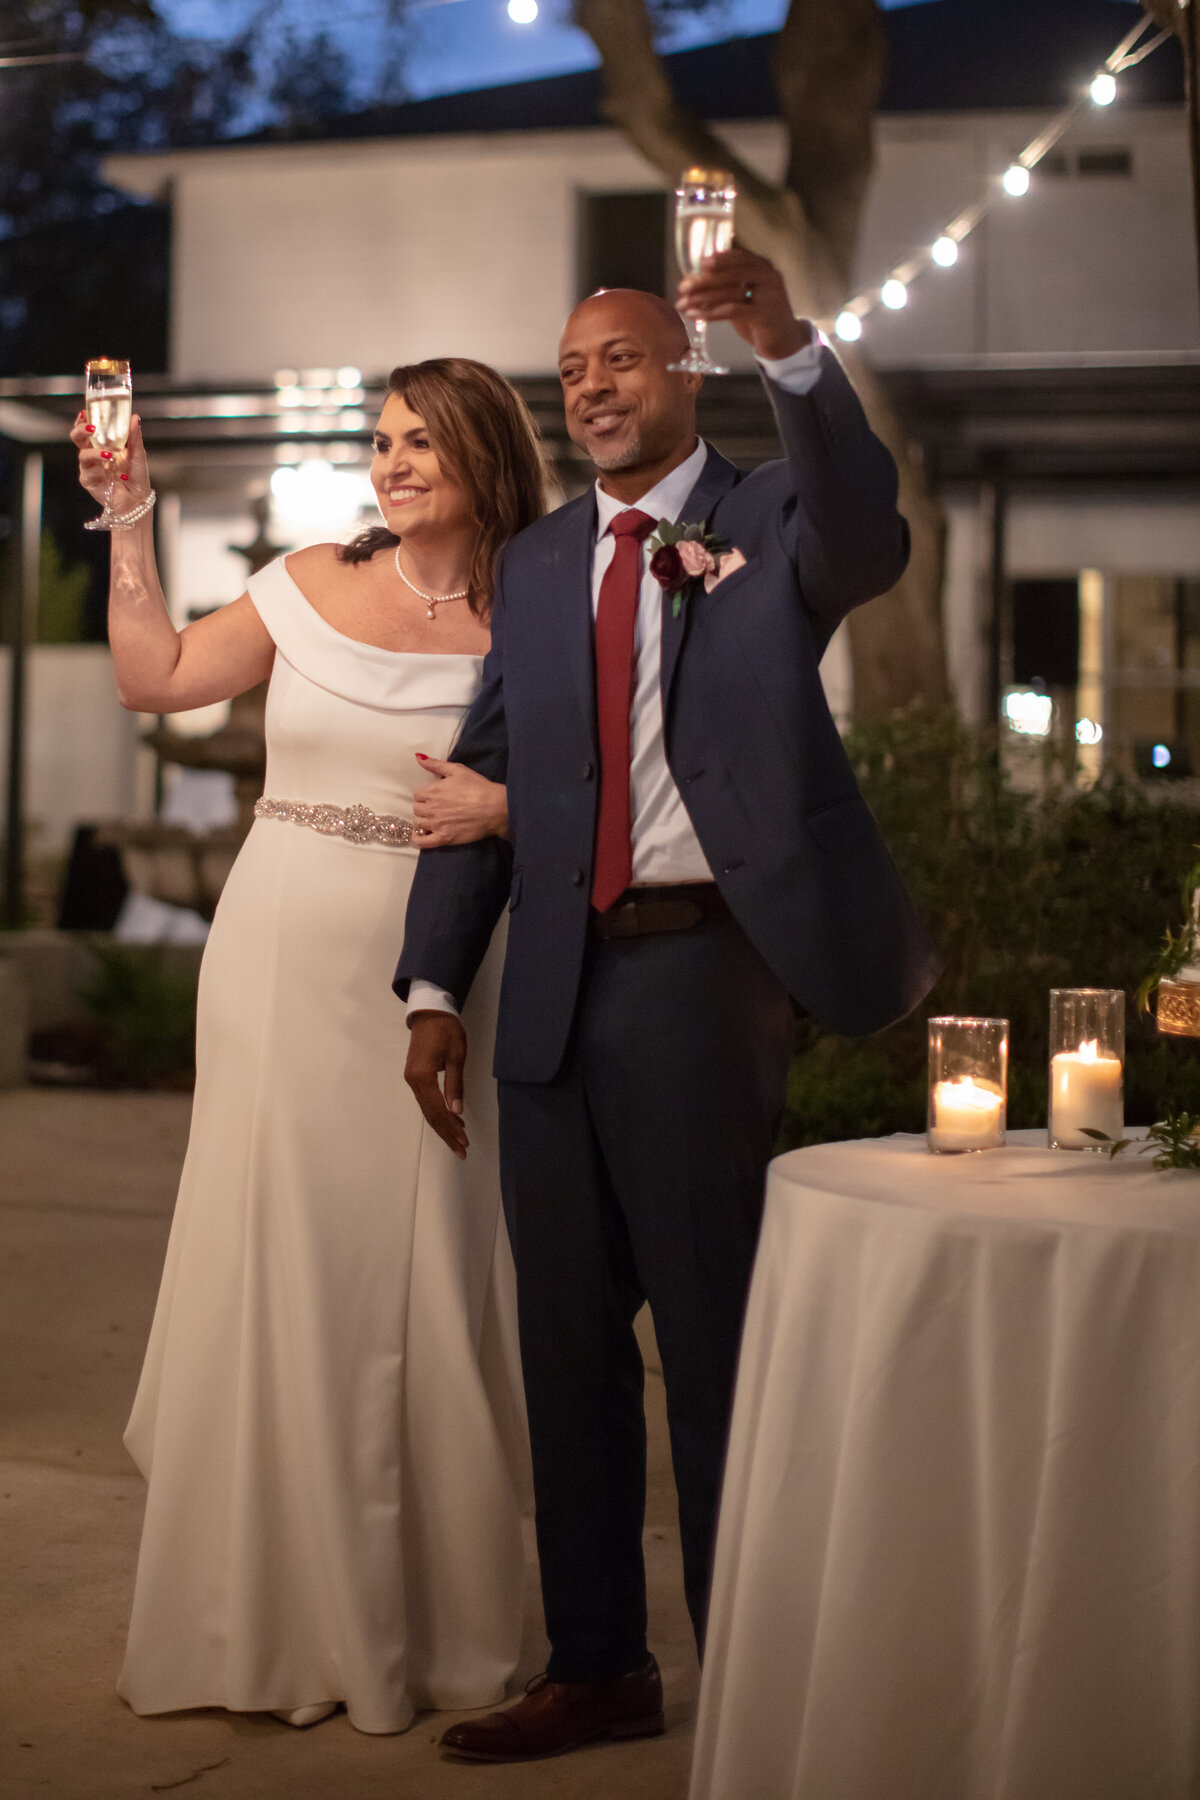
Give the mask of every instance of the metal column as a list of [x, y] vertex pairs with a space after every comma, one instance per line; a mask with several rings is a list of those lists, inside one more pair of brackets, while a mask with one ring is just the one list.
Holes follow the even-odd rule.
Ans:
[[981, 511], [986, 533], [983, 574], [985, 598], [984, 618], [987, 675], [986, 718], [993, 728], [999, 723], [1001, 695], [1004, 687], [1011, 678], [1011, 629], [1009, 616], [1007, 562], [1008, 489], [1003, 459], [991, 459], [980, 491]]
[[24, 786], [28, 648], [37, 639], [44, 462], [40, 452], [26, 452], [21, 466], [19, 532], [11, 569], [9, 652], [10, 662], [3, 924], [8, 929], [20, 929], [25, 923], [24, 846], [25, 828]]

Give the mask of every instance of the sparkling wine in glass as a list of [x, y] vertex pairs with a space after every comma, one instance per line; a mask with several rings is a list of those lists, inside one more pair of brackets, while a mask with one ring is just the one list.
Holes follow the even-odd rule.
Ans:
[[[730, 249], [733, 243], [736, 190], [731, 177], [724, 171], [693, 168], [685, 172], [676, 191], [675, 231], [676, 255], [679, 268], [684, 275], [700, 274], [704, 258]], [[728, 370], [709, 359], [706, 344], [707, 321], [691, 320], [688, 324], [692, 344], [686, 356], [678, 362], [668, 365], [672, 370], [705, 374], [725, 374]]]
[[[96, 358], [85, 365], [85, 412], [87, 423], [93, 427], [93, 443], [96, 449], [117, 453], [126, 447], [130, 430], [132, 410], [132, 388], [129, 361], [109, 358]], [[111, 529], [119, 515], [112, 506], [116, 480], [115, 463], [109, 477], [102, 514], [84, 524], [87, 530]]]

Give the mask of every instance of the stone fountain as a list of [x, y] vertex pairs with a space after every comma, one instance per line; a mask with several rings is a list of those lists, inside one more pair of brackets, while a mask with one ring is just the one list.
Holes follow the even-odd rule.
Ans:
[[[233, 824], [201, 831], [160, 820], [118, 822], [103, 827], [100, 840], [117, 847], [132, 891], [196, 911], [209, 921], [238, 851], [253, 822], [254, 803], [262, 793], [266, 761], [264, 718], [268, 683], [264, 682], [233, 699], [227, 721], [213, 733], [199, 737], [182, 734], [163, 721], [141, 738], [164, 762], [185, 768], [228, 773], [234, 780], [238, 816]], [[265, 494], [255, 499], [250, 508], [258, 530], [251, 544], [227, 546], [246, 560], [248, 576], [257, 573], [287, 548], [273, 543], [268, 534], [269, 499]]]

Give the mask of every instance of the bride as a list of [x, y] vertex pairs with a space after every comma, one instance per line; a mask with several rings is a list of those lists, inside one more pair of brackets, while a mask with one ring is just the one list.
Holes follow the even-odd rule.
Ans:
[[[544, 469], [533, 423], [515, 392], [490, 368], [446, 358], [394, 370], [375, 436], [371, 477], [385, 522], [344, 547], [323, 544], [275, 561], [230, 605], [177, 633], [164, 602], [154, 562], [148, 468], [137, 423], [118, 468], [118, 506], [140, 517], [113, 533], [109, 628], [119, 695], [125, 707], [161, 714], [231, 697], [268, 677], [266, 792], [218, 906], [200, 974], [194, 1114], [159, 1300], [126, 1443], [150, 1485], [121, 1693], [138, 1714], [204, 1707], [273, 1712], [296, 1725], [315, 1723], [342, 1703], [361, 1732], [401, 1732], [419, 1709], [478, 1707], [500, 1699], [518, 1660], [523, 1606], [526, 1457], [511, 1259], [499, 1204], [493, 1090], [476, 1081], [467, 1113], [478, 1154], [461, 1163], [425, 1124], [403, 1077], [408, 1031], [389, 983], [419, 846], [464, 842], [506, 829], [505, 790], [445, 761], [479, 685], [495, 559], [504, 542], [544, 511]], [[73, 429], [83, 486], [100, 498], [110, 467], [81, 418]], [[477, 1032], [493, 1030], [501, 944], [471, 993]]]

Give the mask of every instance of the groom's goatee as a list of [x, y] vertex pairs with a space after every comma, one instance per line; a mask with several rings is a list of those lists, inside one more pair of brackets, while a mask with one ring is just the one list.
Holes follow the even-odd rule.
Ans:
[[642, 442], [640, 436], [635, 436], [620, 448], [608, 453], [592, 451], [591, 458], [594, 466], [602, 472], [607, 473], [635, 466], [642, 461]]

